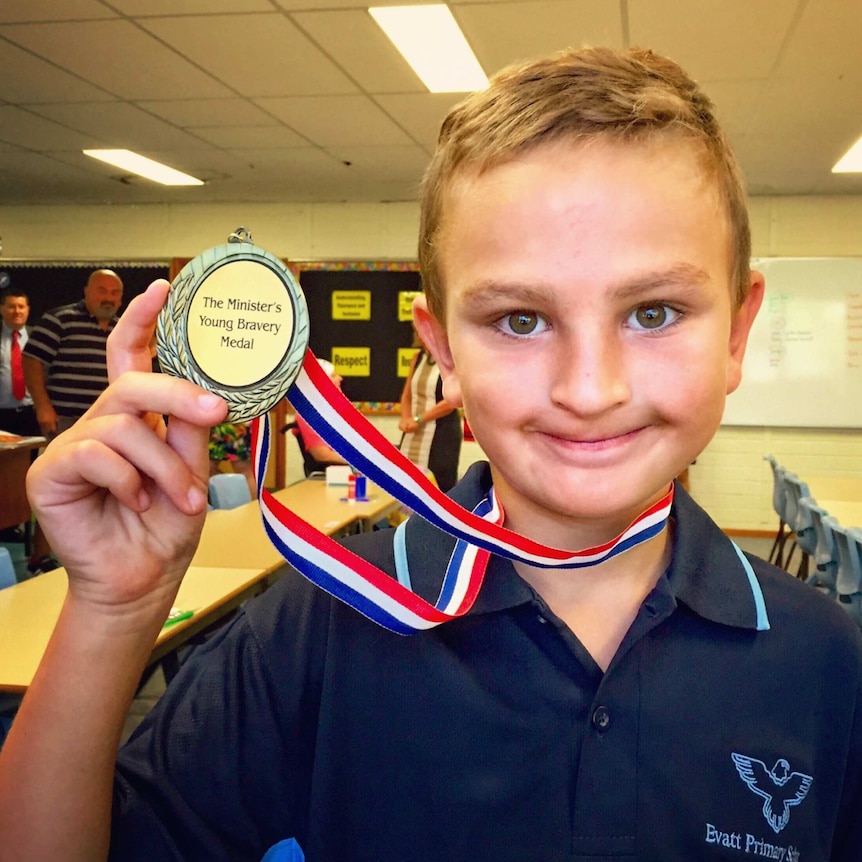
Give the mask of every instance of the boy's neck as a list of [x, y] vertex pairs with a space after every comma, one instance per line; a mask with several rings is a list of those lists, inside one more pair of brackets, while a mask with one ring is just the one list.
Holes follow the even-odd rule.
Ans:
[[546, 569], [515, 563], [516, 571], [544, 600], [552, 611], [571, 629], [601, 668], [606, 670], [647, 595], [652, 591], [662, 574], [669, 567], [672, 551], [672, 543], [669, 529], [665, 529], [656, 537], [599, 565], [580, 569]]

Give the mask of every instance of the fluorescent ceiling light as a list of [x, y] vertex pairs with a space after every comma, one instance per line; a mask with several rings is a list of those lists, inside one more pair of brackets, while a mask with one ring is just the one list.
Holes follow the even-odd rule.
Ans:
[[128, 171], [161, 184], [171, 186], [191, 186], [204, 185], [203, 181], [126, 149], [86, 149], [82, 152], [88, 156]]
[[836, 164], [832, 169], [832, 173], [843, 173], [862, 172], [862, 138], [860, 138]]
[[435, 93], [452, 92], [467, 92], [481, 90], [488, 86], [488, 80], [446, 4], [412, 6], [370, 7], [369, 12], [430, 91]]

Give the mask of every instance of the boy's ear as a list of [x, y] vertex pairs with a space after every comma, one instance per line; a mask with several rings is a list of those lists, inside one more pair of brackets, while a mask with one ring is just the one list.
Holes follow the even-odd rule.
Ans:
[[734, 314], [731, 326], [729, 344], [729, 360], [727, 372], [727, 394], [731, 393], [737, 389], [742, 379], [742, 366], [749, 335], [753, 324], [764, 297], [765, 289], [765, 279], [761, 273], [753, 270], [750, 273], [750, 287], [746, 298]]
[[421, 294], [414, 299], [413, 308], [414, 324], [422, 340], [438, 365], [443, 383], [443, 391], [445, 400], [457, 407], [462, 407], [460, 386], [445, 326], [429, 311], [425, 295]]

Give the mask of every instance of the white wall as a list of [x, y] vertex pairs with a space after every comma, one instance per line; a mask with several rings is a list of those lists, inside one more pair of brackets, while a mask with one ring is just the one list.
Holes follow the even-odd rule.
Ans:
[[86, 260], [169, 260], [175, 257], [193, 257], [207, 248], [224, 242], [234, 229], [243, 225], [251, 230], [255, 243], [279, 256], [291, 259], [398, 259], [415, 260], [419, 213], [415, 204], [395, 203], [391, 204], [248, 204], [188, 205], [0, 207], [0, 234], [4, 258]]
[[[415, 204], [340, 205], [172, 205], [57, 207], [0, 207], [0, 234], [4, 258], [88, 260], [169, 260], [173, 257], [190, 257], [222, 241], [240, 224], [250, 229], [256, 243], [281, 256], [297, 260], [379, 259], [414, 260], [419, 211]], [[763, 456], [772, 453], [781, 463], [803, 475], [806, 470], [862, 475], [862, 432], [775, 428], [722, 428], [689, 472], [692, 492], [724, 529], [733, 530], [772, 530], [777, 522], [771, 508], [772, 476]], [[751, 200], [754, 256], [862, 256], [862, 196], [835, 197], [764, 197]], [[462, 467], [482, 456], [476, 444], [467, 444], [462, 457]], [[289, 476], [300, 476], [295, 448], [288, 447]], [[395, 441], [391, 419], [379, 419], [386, 435]]]

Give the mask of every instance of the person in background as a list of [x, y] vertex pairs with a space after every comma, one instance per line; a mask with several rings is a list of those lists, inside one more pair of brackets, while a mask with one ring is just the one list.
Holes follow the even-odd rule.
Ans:
[[[23, 351], [28, 341], [27, 323], [30, 309], [28, 294], [11, 286], [4, 291], [0, 300], [0, 316], [2, 323], [0, 330], [0, 429], [25, 437], [41, 437], [41, 431], [30, 394], [25, 385]], [[27, 569], [30, 576], [53, 570], [60, 565], [53, 555], [42, 530], [37, 521], [34, 532], [32, 547]], [[38, 453], [34, 448], [33, 457]]]
[[89, 276], [82, 301], [48, 310], [32, 330], [24, 355], [24, 370], [27, 386], [35, 404], [36, 414], [42, 434], [50, 438], [68, 428], [93, 404], [107, 385], [106, 342], [117, 321], [117, 314], [123, 298], [123, 284], [118, 275], [110, 269], [98, 269]]
[[4, 290], [0, 299], [0, 316], [2, 323], [0, 330], [0, 429], [22, 436], [42, 436], [33, 405], [33, 400], [26, 386], [24, 375], [23, 352], [28, 340], [27, 322], [30, 309], [28, 296], [24, 291], [11, 287]]
[[[352, 535], [337, 556], [346, 567], [353, 553], [374, 567], [367, 581], [381, 585], [380, 609], [422, 613], [404, 629], [375, 624], [362, 600], [348, 604], [289, 569], [185, 664], [125, 747], [117, 745], [136, 687], [195, 550], [205, 518], [206, 431], [225, 416], [225, 402], [188, 381], [143, 373], [151, 361], [145, 346], [170, 287], [158, 281], [132, 303], [111, 340], [112, 385], [82, 421], [52, 442], [28, 476], [28, 489], [52, 541], [70, 553], [68, 598], [0, 755], [0, 860], [258, 860], [283, 840], [311, 862], [486, 862], [781, 860], [860, 862], [862, 852], [862, 634], [838, 602], [739, 548], [674, 479], [707, 446], [719, 427], [727, 395], [739, 386], [749, 333], [764, 296], [764, 276], [752, 270], [748, 211], [739, 165], [706, 94], [675, 62], [643, 49], [568, 51], [503, 70], [448, 113], [422, 187], [419, 246], [423, 293], [413, 302], [416, 325], [440, 369], [447, 401], [464, 409], [487, 462], [474, 464], [451, 493], [451, 505], [501, 518], [510, 546], [467, 547], [423, 517], [410, 517], [401, 528]], [[487, 563], [486, 576], [456, 597], [449, 566], [471, 575]], [[170, 413], [167, 431], [153, 414]]]
[[[332, 465], [344, 465], [348, 462], [326, 443], [323, 439], [297, 411], [295, 418], [298, 433], [307, 452], [320, 466], [320, 470]], [[329, 376], [333, 383], [340, 389], [343, 378], [336, 372], [333, 364], [326, 359], [316, 358], [319, 364]]]
[[462, 441], [462, 422], [456, 407], [443, 396], [443, 381], [437, 363], [417, 334], [418, 349], [413, 359], [402, 391], [399, 430], [404, 434], [399, 448], [412, 462], [430, 470], [440, 490], [448, 491], [457, 483], [459, 459]]

